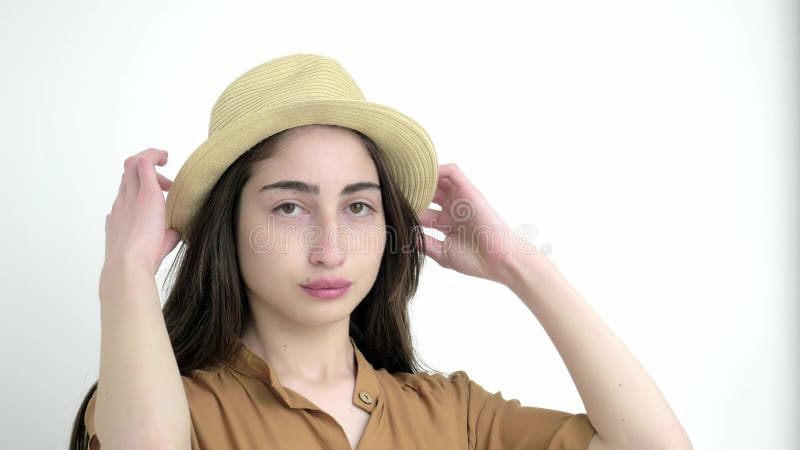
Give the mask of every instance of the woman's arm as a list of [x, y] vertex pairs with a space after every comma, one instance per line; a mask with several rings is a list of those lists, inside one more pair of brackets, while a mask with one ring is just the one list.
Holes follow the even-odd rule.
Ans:
[[538, 320], [551, 339], [565, 363], [585, 406], [587, 414], [597, 433], [588, 450], [618, 449], [623, 450], [686, 450], [693, 449], [690, 440], [665, 399], [653, 381], [626, 347], [583, 300], [545, 254], [536, 253], [516, 254], [511, 271], [512, 275], [506, 284], [523, 302]]
[[165, 324], [154, 276], [147, 271], [123, 264], [106, 264], [102, 271], [100, 291], [101, 317], [101, 351], [99, 377], [94, 419], [97, 438], [103, 448], [116, 448], [189, 449], [191, 428], [189, 408], [181, 377]]
[[101, 354], [93, 425], [102, 448], [121, 449], [190, 449], [191, 416], [181, 376], [160, 305], [155, 275], [165, 255], [175, 247], [180, 237], [175, 230], [165, 230], [165, 200], [161, 191], [170, 189], [172, 181], [157, 173], [154, 166], [167, 164], [167, 153], [156, 149], [148, 149], [126, 159], [118, 194], [106, 219], [106, 249], [99, 289], [101, 316]]
[[525, 242], [520, 240], [479, 191], [455, 164], [439, 165], [437, 189], [432, 202], [441, 206], [441, 211], [429, 208], [420, 215], [420, 225], [438, 230], [444, 234], [444, 240], [438, 240], [426, 234], [422, 236], [425, 253], [443, 267], [452, 269], [464, 274], [498, 282], [510, 288], [525, 304], [539, 321], [552, 340], [570, 372], [585, 406], [587, 414], [597, 434], [590, 445], [590, 450], [688, 450], [692, 448], [688, 437], [658, 389], [634, 357], [583, 300], [560, 273], [550, 259]]

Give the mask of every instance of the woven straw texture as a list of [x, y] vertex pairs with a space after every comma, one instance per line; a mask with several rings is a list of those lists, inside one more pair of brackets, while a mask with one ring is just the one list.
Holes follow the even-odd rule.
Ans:
[[333, 124], [358, 130], [373, 140], [384, 155], [390, 176], [418, 214], [428, 208], [435, 192], [438, 174], [438, 162], [432, 141], [425, 130], [411, 118], [391, 107], [367, 101], [351, 76], [335, 59], [315, 54], [295, 54], [274, 59], [253, 68], [238, 77], [226, 87], [212, 108], [207, 139], [192, 153], [178, 172], [166, 200], [166, 227], [175, 229], [184, 237], [188, 226], [206, 195], [229, 165], [243, 153], [262, 140], [285, 129], [308, 124]]

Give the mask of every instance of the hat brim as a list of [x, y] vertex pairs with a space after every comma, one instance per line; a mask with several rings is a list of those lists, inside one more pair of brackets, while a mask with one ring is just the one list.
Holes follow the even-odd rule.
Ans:
[[392, 108], [376, 103], [359, 100], [336, 100], [327, 99], [301, 102], [260, 110], [238, 118], [213, 134], [192, 153], [178, 172], [166, 200], [166, 228], [173, 228], [184, 236], [188, 224], [200, 207], [200, 202], [228, 167], [243, 153], [265, 138], [286, 129], [309, 124], [331, 124], [358, 130], [373, 140], [384, 156], [388, 171], [394, 182], [405, 196], [413, 209], [419, 214], [428, 208], [436, 189], [438, 174], [438, 162], [432, 141], [423, 127], [406, 115]]

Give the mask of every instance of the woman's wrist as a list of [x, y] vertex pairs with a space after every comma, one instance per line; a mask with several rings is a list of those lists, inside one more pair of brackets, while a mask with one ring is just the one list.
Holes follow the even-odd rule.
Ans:
[[118, 258], [113, 260], [106, 260], [101, 270], [99, 286], [99, 294], [101, 302], [123, 296], [125, 292], [135, 288], [149, 282], [155, 282], [154, 275], [144, 265], [133, 262], [129, 259]]

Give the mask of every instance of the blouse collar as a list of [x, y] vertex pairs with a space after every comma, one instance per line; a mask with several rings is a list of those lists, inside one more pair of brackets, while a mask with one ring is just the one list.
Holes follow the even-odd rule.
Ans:
[[[272, 387], [286, 405], [292, 408], [307, 408], [320, 409], [300, 394], [280, 384], [279, 379], [275, 371], [266, 361], [246, 347], [242, 342], [238, 340], [236, 349], [232, 355], [224, 364], [242, 374], [259, 380]], [[355, 343], [352, 337], [348, 337], [354, 350], [357, 371], [355, 385], [352, 400], [353, 404], [368, 412], [372, 412], [378, 402], [380, 392], [378, 379], [374, 367], [368, 362]]]

